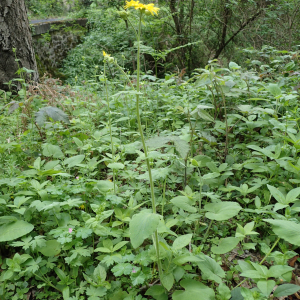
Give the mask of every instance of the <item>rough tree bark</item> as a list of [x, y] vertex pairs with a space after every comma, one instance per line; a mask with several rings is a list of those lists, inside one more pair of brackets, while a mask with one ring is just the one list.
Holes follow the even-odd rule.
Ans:
[[[38, 80], [38, 74], [34, 51], [32, 45], [32, 39], [24, 0], [0, 0], [0, 89], [4, 90], [8, 90], [8, 86], [4, 83], [8, 82], [14, 78], [18, 77], [16, 73], [18, 69], [24, 67], [35, 72], [30, 74], [31, 80], [36, 81]], [[17, 57], [18, 62], [14, 61]], [[14, 54], [13, 49], [16, 49]]]

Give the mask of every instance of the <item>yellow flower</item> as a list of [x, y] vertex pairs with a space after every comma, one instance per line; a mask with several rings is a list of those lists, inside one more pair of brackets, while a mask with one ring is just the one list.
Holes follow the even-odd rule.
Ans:
[[130, 0], [132, 1], [126, 1], [125, 9], [132, 7], [136, 9], [138, 9], [150, 12], [152, 15], [157, 14], [159, 9], [158, 7], [154, 7], [154, 5], [153, 3], [149, 4], [143, 4], [138, 1]]
[[110, 57], [109, 53], [108, 55], [104, 50], [103, 52], [103, 56], [106, 57]]
[[112, 57], [104, 51], [103, 52], [104, 60], [108, 60], [106, 61], [113, 63], [114, 62], [114, 58]]
[[84, 204], [83, 204], [78, 207], [83, 210], [85, 209], [85, 208]]
[[126, 1], [126, 4], [124, 8], [126, 9], [132, 7], [136, 8], [139, 4], [139, 1], [135, 1], [131, 0], [132, 1]]
[[151, 13], [153, 15], [154, 15], [153, 13], [157, 14], [159, 9], [158, 7], [154, 7], [154, 5], [152, 2], [151, 4], [145, 5], [145, 9]]

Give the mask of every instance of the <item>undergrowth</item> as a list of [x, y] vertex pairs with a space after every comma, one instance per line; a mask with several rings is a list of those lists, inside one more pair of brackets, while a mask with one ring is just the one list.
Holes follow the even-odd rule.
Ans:
[[[299, 290], [297, 264], [300, 242], [299, 233], [300, 179], [299, 140], [299, 53], [278, 51], [268, 46], [259, 51], [246, 49], [248, 60], [245, 69], [232, 61], [228, 67], [220, 67], [217, 61], [211, 61], [204, 69], [196, 69], [190, 78], [173, 74], [160, 78], [139, 71], [140, 54], [136, 58], [137, 72], [132, 74], [103, 47], [103, 71], [95, 74], [82, 71], [84, 80], [75, 80], [74, 86], [64, 86], [57, 80], [45, 77], [41, 83], [33, 86], [24, 84], [18, 96], [3, 92], [0, 113], [1, 134], [0, 139], [0, 255], [0, 299], [108, 299], [202, 300], [277, 299], [295, 294]], [[142, 20], [144, 10], [131, 12]], [[137, 52], [143, 46], [138, 32]]]

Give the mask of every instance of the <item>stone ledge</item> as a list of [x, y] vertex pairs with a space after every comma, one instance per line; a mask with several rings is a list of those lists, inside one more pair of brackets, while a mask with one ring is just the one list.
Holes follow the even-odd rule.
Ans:
[[[40, 35], [45, 33], [59, 30], [63, 28], [70, 27], [75, 26], [73, 25], [78, 25], [85, 28], [88, 20], [86, 19], [74, 19], [72, 20], [66, 20], [46, 21], [42, 21], [39, 23], [35, 23], [31, 24], [32, 28], [32, 36], [35, 36]], [[53, 25], [60, 27], [56, 29], [51, 28], [52, 24]]]

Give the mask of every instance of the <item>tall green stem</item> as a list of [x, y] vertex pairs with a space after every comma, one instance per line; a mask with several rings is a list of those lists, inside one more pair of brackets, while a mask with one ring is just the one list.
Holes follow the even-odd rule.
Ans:
[[[136, 91], [137, 89], [136, 100], [136, 113], [137, 117], [138, 127], [145, 156], [148, 171], [150, 183], [151, 196], [152, 208], [154, 214], [156, 214], [156, 205], [155, 200], [154, 185], [152, 177], [150, 162], [148, 157], [148, 153], [147, 148], [145, 142], [143, 131], [141, 123], [141, 120], [139, 108], [139, 102], [140, 82], [140, 44], [141, 28], [141, 24], [143, 13], [141, 10], [140, 14], [138, 31], [137, 38], [138, 47], [137, 52], [137, 84]], [[162, 267], [159, 255], [159, 247], [158, 234], [157, 229], [154, 234], [154, 240], [157, 258], [159, 273], [160, 278], [162, 278]]]
[[[106, 71], [105, 66], [106, 68], [106, 63], [104, 60], [104, 79], [105, 81], [106, 97], [108, 109], [109, 119], [109, 126], [110, 136], [111, 144], [112, 160], [114, 163], [114, 150], [112, 134], [111, 117], [110, 105], [109, 101], [108, 92], [107, 82], [106, 75]], [[116, 193], [116, 188], [115, 175], [115, 171], [113, 168], [113, 177], [114, 189], [114, 193]]]

